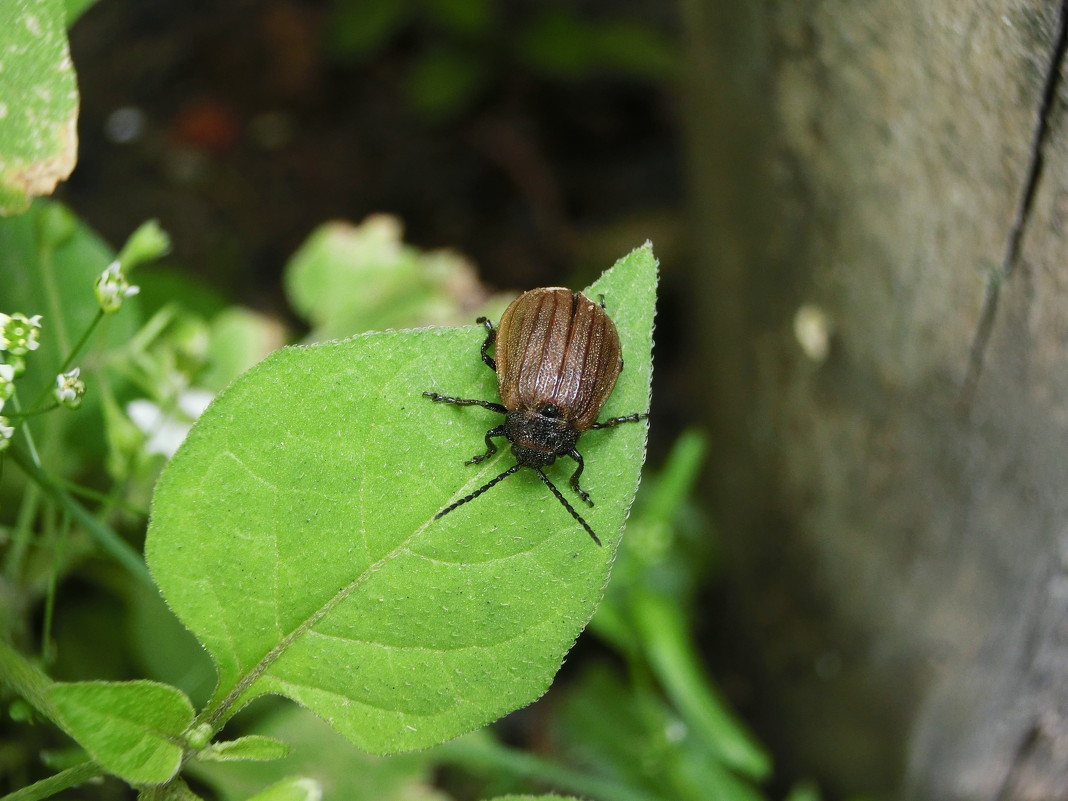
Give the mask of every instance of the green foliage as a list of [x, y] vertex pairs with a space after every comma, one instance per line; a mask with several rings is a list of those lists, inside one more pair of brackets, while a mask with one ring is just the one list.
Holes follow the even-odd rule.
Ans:
[[[690, 431], [678, 440], [661, 473], [644, 486], [617, 563], [617, 576], [590, 627], [620, 650], [628, 662], [627, 678], [607, 665], [593, 665], [571, 689], [555, 723], [560, 746], [587, 768], [629, 787], [640, 787], [655, 797], [699, 801], [711, 796], [726, 801], [756, 801], [762, 797], [754, 784], [770, 774], [769, 758], [735, 718], [702, 671], [689, 617], [700, 565], [709, 563], [707, 524], [694, 520], [688, 501], [702, 463], [705, 444], [702, 436]], [[614, 711], [609, 718], [603, 713], [608, 706]]]
[[385, 758], [371, 755], [358, 749], [323, 721], [302, 708], [280, 700], [270, 705], [266, 713], [257, 715], [255, 706], [250, 710], [255, 731], [288, 743], [291, 748], [288, 755], [270, 762], [206, 762], [202, 753], [189, 764], [189, 771], [201, 783], [209, 786], [221, 801], [243, 801], [266, 785], [273, 785], [290, 777], [302, 777], [317, 784], [325, 799], [383, 801], [448, 801], [444, 795], [431, 787], [433, 763], [432, 752], [411, 753]]
[[436, 120], [449, 117], [453, 112], [469, 105], [487, 83], [490, 76], [481, 60], [462, 47], [451, 45], [437, 45], [429, 48], [413, 63], [407, 79], [407, 100], [412, 109], [425, 119]]
[[318, 801], [322, 796], [322, 792], [317, 782], [311, 779], [300, 777], [292, 777], [283, 780], [261, 792], [249, 797], [248, 801]]
[[[171, 607], [206, 648], [219, 680], [209, 693], [203, 654], [150, 590], [127, 586], [130, 648], [152, 674], [177, 686], [148, 681], [55, 683], [10, 649], [0, 648], [0, 677], [77, 741], [93, 758], [26, 790], [41, 799], [94, 766], [139, 786], [144, 800], [197, 798], [176, 772], [183, 768], [223, 799], [333, 797], [445, 801], [429, 782], [435, 764], [512, 779], [497, 790], [547, 785], [605, 801], [700, 799], [710, 786], [726, 801], [755, 801], [768, 761], [707, 681], [699, 666], [688, 617], [699, 570], [713, 557], [690, 532], [697, 523], [686, 505], [702, 460], [704, 441], [693, 433], [680, 439], [661, 476], [645, 490], [621, 547], [619, 535], [637, 480], [645, 440], [640, 426], [589, 433], [583, 440], [588, 488], [599, 504], [586, 515], [608, 546], [596, 548], [539, 483], [520, 472], [485, 497], [436, 522], [432, 515], [511, 463], [506, 453], [475, 469], [463, 466], [495, 419], [482, 410], [435, 406], [420, 396], [426, 390], [495, 398], [495, 377], [479, 360], [480, 326], [378, 332], [277, 352], [232, 383], [193, 427], [156, 487], [147, 551], [154, 577]], [[104, 415], [110, 429], [130, 425], [122, 398], [146, 391], [160, 404], [181, 387], [220, 386], [266, 347], [268, 326], [255, 316], [205, 297], [176, 274], [141, 273], [148, 290], [105, 319], [91, 293], [94, 278], [115, 256], [60, 206], [39, 203], [29, 214], [0, 223], [0, 257], [24, 275], [19, 296], [31, 312], [39, 301], [98, 336], [43, 329], [41, 350], [28, 354], [30, 375], [46, 376], [80, 352], [86, 355], [91, 388], [109, 386], [104, 405], [87, 403], [76, 415]], [[316, 233], [292, 260], [287, 284], [298, 308], [313, 320], [313, 339], [356, 328], [475, 315], [470, 306], [486, 299], [463, 262], [446, 254], [423, 254], [402, 243], [396, 222], [378, 217], [358, 227], [333, 224]], [[596, 607], [618, 548], [618, 575], [593, 625], [628, 660], [628, 674], [594, 663], [559, 701], [554, 737], [571, 766], [509, 749], [483, 730], [433, 750], [387, 758], [354, 751], [392, 752], [428, 746], [470, 730], [539, 697]], [[655, 262], [647, 246], [624, 258], [587, 292], [603, 295], [622, 336], [627, 365], [604, 416], [647, 409]], [[20, 446], [13, 460], [73, 522], [135, 573], [144, 567], [108, 524], [78, 502]], [[264, 694], [287, 695], [329, 722], [333, 732], [298, 706], [279, 706], [214, 742], [239, 707]], [[122, 252], [159, 254], [167, 239], [152, 226], [142, 228]], [[81, 620], [68, 611], [55, 631], [64, 640], [98, 628], [90, 611]], [[45, 413], [21, 422], [37, 442], [49, 441], [57, 415]], [[79, 661], [106, 674], [118, 673], [87, 650]], [[108, 627], [104, 635], [117, 652], [123, 639]], [[374, 286], [374, 302], [359, 297]]]
[[57, 183], [69, 175], [76, 162], [78, 94], [66, 36], [65, 10], [60, 0], [5, 0], [0, 6], [0, 73], [4, 76], [0, 84], [0, 215], [24, 211], [34, 197], [51, 193]]
[[[644, 457], [643, 426], [591, 432], [583, 438], [584, 482], [599, 505], [585, 514], [607, 546], [598, 549], [539, 482], [522, 472], [442, 520], [432, 515], [511, 463], [506, 452], [477, 467], [463, 466], [498, 419], [481, 409], [435, 406], [420, 395], [427, 390], [494, 399], [495, 379], [478, 358], [481, 327], [384, 330], [468, 322], [480, 311], [496, 318], [504, 301], [488, 296], [462, 257], [410, 248], [391, 217], [323, 226], [291, 259], [286, 284], [294, 308], [311, 323], [310, 345], [263, 356], [291, 338], [280, 324], [229, 304], [173, 268], [138, 267], [168, 251], [169, 237], [153, 222], [144, 223], [116, 253], [60, 204], [36, 201], [74, 166], [77, 94], [64, 31], [94, 0], [7, 0], [0, 9], [0, 212], [28, 211], [0, 221], [0, 314], [42, 315], [38, 350], [0, 352], [0, 435], [0, 523], [0, 592], [17, 602], [0, 605], [0, 698], [16, 731], [3, 753], [11, 776], [35, 774], [38, 760], [58, 772], [8, 797], [40, 800], [108, 773], [136, 787], [141, 801], [196, 801], [184, 775], [223, 801], [319, 800], [448, 801], [433, 782], [441, 765], [485, 783], [485, 795], [552, 787], [575, 796], [509, 795], [498, 801], [683, 801], [704, 798], [755, 801], [769, 761], [702, 672], [688, 620], [696, 585], [713, 563], [687, 501], [701, 463], [704, 441], [692, 433], [679, 442], [661, 477], [643, 493], [625, 541], [621, 537]], [[492, 91], [505, 64], [557, 82], [622, 73], [657, 82], [671, 77], [676, 63], [669, 42], [632, 20], [591, 20], [558, 3], [521, 12], [489, 0], [336, 1], [329, 30], [339, 59], [364, 61], [412, 30], [418, 34], [405, 68], [409, 103], [426, 119], [446, 119]], [[604, 416], [648, 409], [656, 262], [648, 245], [624, 258], [587, 292], [603, 296], [623, 339], [626, 368]], [[614, 559], [618, 573], [592, 626], [626, 663], [587, 664], [556, 700], [549, 728], [555, 750], [536, 755], [505, 746], [482, 725], [541, 696], [602, 597]], [[55, 401], [57, 373], [89, 388], [76, 413]], [[138, 551], [148, 495], [155, 491], [147, 548], [151, 577]], [[791, 799], [818, 797], [802, 784]], [[195, 424], [202, 402], [219, 395]]]
[[[470, 471], [461, 462], [481, 442], [485, 416], [431, 406], [419, 394], [430, 387], [476, 397], [493, 395], [493, 378], [477, 357], [480, 328], [381, 332], [276, 353], [229, 387], [200, 419], [158, 483], [146, 548], [149, 565], [167, 601], [215, 659], [221, 678], [207, 716], [214, 726], [251, 698], [266, 693], [285, 694], [316, 712], [364, 749], [381, 753], [424, 747], [475, 728], [541, 695], [599, 599], [642, 460], [645, 433], [637, 426], [589, 439], [588, 490], [601, 502], [588, 516], [610, 547], [596, 548], [539, 483], [521, 474], [478, 503], [437, 522], [432, 515], [500, 471], [506, 454]], [[647, 408], [655, 264], [648, 247], [627, 256], [590, 289], [612, 307], [629, 365], [604, 413], [609, 416]]]
[[327, 48], [337, 59], [345, 61], [360, 61], [368, 58], [383, 48], [411, 17], [410, 4], [404, 0], [363, 0], [359, 3], [348, 0], [336, 0], [331, 4], [329, 21], [325, 27]]
[[182, 735], [193, 722], [194, 710], [187, 697], [175, 688], [149, 681], [126, 682], [87, 682], [51, 685], [47, 694], [58, 711], [59, 721], [66, 731], [107, 770], [133, 784], [160, 784], [171, 779], [180, 767], [183, 754]]
[[198, 752], [198, 758], [205, 761], [228, 762], [240, 762], [244, 761], [267, 762], [282, 759], [291, 752], [290, 744], [277, 739], [260, 735], [248, 735], [234, 740], [217, 742]]
[[535, 4], [528, 9], [513, 7], [498, 0], [333, 0], [327, 32], [330, 50], [339, 61], [361, 62], [381, 53], [405, 34], [417, 32], [418, 47], [405, 50], [406, 67], [406, 101], [419, 118], [432, 123], [450, 119], [466, 111], [498, 85], [502, 74], [524, 73], [541, 80], [581, 81], [618, 74], [642, 81], [659, 82], [674, 78], [678, 63], [675, 44], [647, 23], [623, 17], [596, 18], [580, 14], [567, 3]]
[[671, 78], [676, 67], [676, 58], [670, 43], [650, 27], [627, 21], [591, 21], [580, 16], [570, 5], [544, 7], [521, 33], [518, 48], [520, 55], [533, 69], [561, 79], [577, 80], [606, 72], [615, 72], [656, 80]]
[[294, 309], [313, 325], [309, 341], [338, 339], [355, 333], [421, 324], [454, 325], [472, 321], [474, 309], [484, 303], [485, 295], [471, 266], [461, 256], [447, 251], [423, 252], [402, 242], [400, 221], [388, 215], [374, 215], [357, 226], [333, 221], [318, 228], [291, 258], [285, 276], [287, 294]]

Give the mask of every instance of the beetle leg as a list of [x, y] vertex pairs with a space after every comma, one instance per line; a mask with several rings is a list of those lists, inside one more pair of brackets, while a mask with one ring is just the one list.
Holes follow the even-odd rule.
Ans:
[[572, 449], [567, 455], [577, 462], [577, 468], [570, 478], [569, 483], [574, 490], [585, 503], [592, 507], [594, 504], [588, 493], [583, 490], [579, 485], [578, 481], [584, 469], [584, 463], [581, 455], [576, 449]]
[[482, 359], [490, 368], [496, 372], [496, 366], [495, 359], [489, 356], [487, 352], [488, 348], [495, 343], [497, 333], [491, 321], [485, 317], [478, 317], [476, 322], [485, 326], [487, 330], [487, 336], [481, 347], [481, 355]]
[[423, 396], [430, 398], [433, 402], [439, 402], [448, 403], [461, 406], [479, 406], [503, 414], [507, 414], [507, 409], [503, 406], [497, 403], [480, 400], [459, 398], [447, 396], [432, 392], [422, 392]]
[[485, 436], [485, 441], [487, 448], [486, 452], [471, 459], [465, 462], [466, 465], [478, 464], [491, 456], [498, 451], [498, 447], [492, 441], [493, 437], [505, 436], [505, 426], [502, 425], [489, 430]]
[[620, 417], [610, 418], [604, 421], [595, 423], [590, 426], [591, 429], [599, 429], [612, 427], [625, 422], [635, 422], [649, 418], [649, 413], [636, 413], [631, 415]]

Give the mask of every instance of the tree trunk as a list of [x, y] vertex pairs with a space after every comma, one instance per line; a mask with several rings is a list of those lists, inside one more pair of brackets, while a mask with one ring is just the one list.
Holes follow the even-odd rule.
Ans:
[[690, 63], [687, 105], [700, 290], [695, 300], [705, 350], [693, 397], [710, 398], [706, 414], [714, 436], [711, 494], [751, 630], [758, 639], [776, 711], [797, 769], [844, 791], [888, 792], [915, 799], [1068, 799], [1068, 142], [1065, 111], [1065, 3], [1036, 0], [867, 0], [863, 2], [681, 0]]

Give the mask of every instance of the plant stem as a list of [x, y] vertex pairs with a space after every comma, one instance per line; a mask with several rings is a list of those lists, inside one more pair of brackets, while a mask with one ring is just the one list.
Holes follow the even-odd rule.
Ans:
[[40, 468], [19, 447], [12, 445], [8, 452], [15, 463], [61, 508], [83, 527], [99, 547], [127, 569], [129, 573], [149, 586], [155, 586], [142, 557], [111, 528], [99, 520], [80, 504], [57, 482]]
[[23, 412], [19, 412], [9, 415], [10, 418], [14, 420], [20, 420], [46, 413], [59, 407], [59, 403], [57, 402], [49, 406], [39, 408], [32, 411]]
[[0, 801], [40, 801], [64, 790], [82, 784], [103, 774], [95, 763], [88, 761], [79, 764], [13, 792], [1, 797]]
[[98, 309], [93, 319], [86, 328], [77, 342], [69, 352], [68, 355], [58, 370], [57, 374], [65, 372], [68, 369], [87, 342], [92, 333], [104, 317], [104, 313], [102, 309]]
[[54, 477], [57, 483], [73, 495], [92, 500], [102, 504], [107, 504], [130, 514], [144, 518], [148, 518], [148, 511], [141, 507], [122, 500], [113, 498], [109, 495], [64, 479], [60, 477]]
[[646, 590], [635, 597], [632, 609], [648, 660], [667, 694], [694, 731], [725, 764], [746, 775], [756, 779], [766, 778], [771, 769], [769, 757], [731, 713], [705, 677], [685, 623], [673, 600]]
[[52, 564], [49, 572], [42, 627], [41, 644], [42, 659], [47, 666], [55, 656], [52, 645], [52, 622], [53, 622], [58, 573], [62, 562], [63, 550], [70, 527], [70, 513], [63, 512], [59, 533], [54, 539], [52, 551]]
[[[73, 362], [93, 332], [104, 316], [103, 310], [98, 309], [93, 319], [82, 333], [79, 339], [70, 351], [56, 372], [57, 375], [64, 373]], [[54, 376], [52, 382], [46, 384], [30, 406], [26, 416], [38, 414], [42, 403], [48, 396], [54, 385]]]
[[39, 487], [30, 484], [24, 491], [12, 536], [10, 547], [7, 552], [4, 562], [4, 573], [9, 579], [20, 575], [27, 550], [33, 537], [32, 528], [41, 503], [42, 493]]
[[23, 698], [40, 713], [51, 720], [57, 721], [55, 710], [47, 695], [48, 687], [53, 683], [49, 677], [28, 659], [8, 643], [0, 639], [0, 681], [7, 685]]

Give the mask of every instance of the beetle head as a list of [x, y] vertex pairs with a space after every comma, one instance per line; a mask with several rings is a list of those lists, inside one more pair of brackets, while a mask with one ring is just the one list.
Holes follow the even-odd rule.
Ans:
[[511, 444], [513, 453], [520, 465], [531, 467], [544, 467], [553, 463], [557, 457], [571, 452], [575, 446], [580, 433], [565, 419], [561, 417], [559, 409], [554, 404], [546, 404], [536, 410], [515, 410], [507, 414], [505, 424], [505, 435]]

